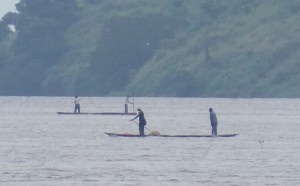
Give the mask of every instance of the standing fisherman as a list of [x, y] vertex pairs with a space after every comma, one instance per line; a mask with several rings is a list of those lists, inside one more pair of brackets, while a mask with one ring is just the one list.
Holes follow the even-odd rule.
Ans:
[[213, 110], [212, 108], [209, 108], [210, 115], [210, 119], [212, 128], [212, 136], [215, 137], [217, 136], [217, 128], [218, 122], [216, 114]]
[[144, 113], [139, 106], [138, 109], [137, 107], [138, 112], [137, 116], [130, 120], [131, 121], [132, 121], [138, 117], [139, 117], [139, 130], [140, 136], [144, 136], [144, 130], [145, 126], [147, 123], [145, 119]]
[[80, 100], [77, 95], [76, 97], [75, 95], [74, 103], [75, 107], [74, 112], [75, 114], [78, 110], [78, 113], [80, 113]]
[[129, 101], [130, 96], [128, 95], [127, 95], [124, 106], [125, 106], [125, 112], [127, 115], [128, 111], [128, 104], [133, 104], [133, 103]]

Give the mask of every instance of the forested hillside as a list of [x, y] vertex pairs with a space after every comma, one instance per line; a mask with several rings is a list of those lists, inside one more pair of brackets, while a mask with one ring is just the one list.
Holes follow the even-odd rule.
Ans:
[[300, 1], [295, 0], [120, 0], [21, 0], [16, 6], [18, 13], [7, 13], [0, 22], [0, 95], [47, 96], [123, 96], [134, 92], [136, 96], [218, 97], [300, 97], [300, 28]]

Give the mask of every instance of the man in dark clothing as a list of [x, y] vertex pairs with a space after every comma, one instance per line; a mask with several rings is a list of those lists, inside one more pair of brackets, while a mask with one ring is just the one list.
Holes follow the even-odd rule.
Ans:
[[145, 119], [144, 113], [141, 109], [140, 107], [136, 109], [138, 110], [138, 112], [137, 116], [130, 120], [131, 121], [132, 121], [138, 117], [139, 117], [139, 130], [140, 136], [144, 136], [144, 128], [147, 123]]
[[216, 114], [213, 110], [212, 108], [209, 108], [210, 115], [210, 119], [212, 128], [212, 136], [216, 137], [217, 135], [217, 128], [218, 122]]

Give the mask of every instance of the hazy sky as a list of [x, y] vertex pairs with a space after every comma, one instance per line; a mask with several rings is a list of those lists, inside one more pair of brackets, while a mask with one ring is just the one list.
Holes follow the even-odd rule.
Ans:
[[15, 6], [16, 3], [20, 1], [18, 0], [0, 0], [0, 18], [2, 18], [7, 12], [12, 11], [16, 11]]

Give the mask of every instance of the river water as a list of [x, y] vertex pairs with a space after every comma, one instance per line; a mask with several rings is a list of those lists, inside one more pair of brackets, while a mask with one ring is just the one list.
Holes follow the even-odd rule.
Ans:
[[[208, 108], [213, 107], [218, 117], [219, 123], [218, 134], [239, 133], [237, 137], [227, 138], [168, 138], [156, 137], [134, 138], [110, 137], [103, 132], [130, 133], [138, 133], [138, 127], [135, 123], [128, 121], [134, 116], [72, 115], [58, 115], [57, 111], [68, 112], [73, 112], [73, 97], [0, 97], [0, 186], [49, 186], [53, 185], [66, 186], [87, 186], [91, 185], [110, 186], [136, 186], [143, 185], [164, 186], [233, 185], [272, 185], [285, 186], [300, 185], [300, 99], [212, 99], [190, 98], [135, 98], [135, 109], [139, 106], [144, 110], [148, 129], [154, 131], [158, 131], [162, 134], [210, 134], [210, 129]], [[96, 97], [83, 97], [81, 100], [82, 112], [123, 112], [124, 98]]]

